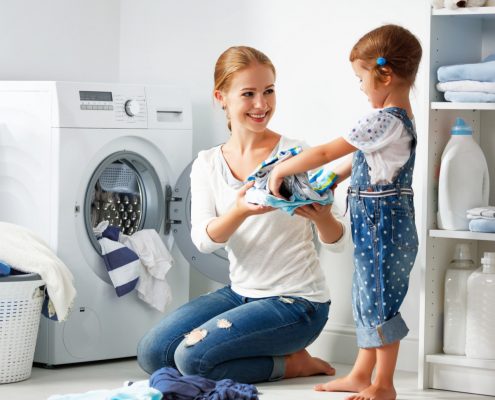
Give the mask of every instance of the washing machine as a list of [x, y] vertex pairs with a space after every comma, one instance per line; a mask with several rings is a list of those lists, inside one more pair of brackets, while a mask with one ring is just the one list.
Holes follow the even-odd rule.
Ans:
[[139, 229], [155, 229], [161, 236], [176, 262], [167, 275], [172, 292], [172, 302], [167, 306], [166, 314], [189, 300], [189, 266], [193, 265], [210, 278], [222, 282], [228, 282], [228, 265], [224, 251], [206, 255], [199, 253], [190, 240], [190, 172], [192, 157], [192, 121], [190, 100], [181, 88], [111, 83], [44, 82], [0, 82], [0, 220], [24, 226], [39, 234], [71, 270], [77, 294], [70, 316], [65, 322], [56, 322], [42, 316], [34, 361], [46, 365], [55, 365], [135, 356], [138, 340], [165, 315], [138, 299], [135, 291], [121, 297], [117, 296], [100, 255], [101, 249], [93, 231], [98, 223], [105, 220], [130, 236]]

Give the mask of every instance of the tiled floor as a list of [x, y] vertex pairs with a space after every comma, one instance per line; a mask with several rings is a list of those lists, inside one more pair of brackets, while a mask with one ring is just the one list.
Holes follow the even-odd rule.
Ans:
[[[59, 367], [52, 369], [34, 368], [30, 379], [20, 382], [0, 385], [0, 400], [44, 400], [52, 394], [80, 393], [98, 389], [111, 389], [119, 387], [127, 380], [140, 380], [147, 379], [147, 375], [140, 370], [134, 358], [125, 360], [94, 363], [82, 365]], [[317, 383], [326, 382], [327, 378], [323, 376], [300, 378], [256, 385], [261, 393], [260, 400], [304, 400], [323, 399], [328, 400], [343, 399], [348, 395], [344, 393], [325, 393], [312, 391], [312, 387]], [[415, 374], [398, 371], [396, 375], [396, 388], [398, 392], [398, 400], [418, 400], [422, 399], [433, 400], [448, 400], [489, 399], [494, 397], [486, 396], [478, 396], [461, 393], [429, 390], [424, 392], [416, 389], [417, 379]], [[347, 373], [351, 367], [346, 365], [335, 365], [339, 376]]]

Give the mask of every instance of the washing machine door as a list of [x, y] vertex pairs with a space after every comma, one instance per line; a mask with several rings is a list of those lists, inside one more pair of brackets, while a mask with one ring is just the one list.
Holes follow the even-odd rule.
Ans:
[[[165, 216], [165, 195], [159, 178], [154, 168], [148, 160], [139, 154], [129, 151], [118, 151], [105, 158], [94, 171], [87, 187], [84, 204], [84, 219], [88, 237], [96, 252], [101, 253], [101, 248], [94, 230], [103, 222], [118, 227], [123, 234], [130, 235], [141, 229], [153, 229], [159, 231]], [[103, 280], [111, 284], [108, 272], [99, 265], [90, 264], [96, 274]]]
[[166, 221], [171, 224], [174, 237], [177, 244], [182, 253], [188, 262], [200, 272], [212, 280], [222, 283], [229, 283], [229, 264], [226, 251], [224, 249], [220, 249], [210, 254], [205, 254], [198, 251], [191, 238], [191, 187], [190, 176], [193, 161], [184, 170], [180, 176], [174, 189], [171, 193], [167, 195], [170, 202], [170, 207], [167, 207], [167, 211]]

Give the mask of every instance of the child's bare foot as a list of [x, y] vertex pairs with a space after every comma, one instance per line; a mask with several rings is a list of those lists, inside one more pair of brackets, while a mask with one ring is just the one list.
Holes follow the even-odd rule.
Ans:
[[335, 369], [327, 362], [317, 357], [313, 357], [304, 349], [286, 356], [286, 368], [284, 378], [289, 378], [302, 377], [322, 374], [331, 375], [335, 375]]
[[347, 397], [346, 400], [396, 400], [396, 392], [393, 386], [380, 386], [376, 384], [373, 384], [368, 387], [360, 392], [354, 395]]
[[333, 380], [328, 382], [324, 384], [319, 384], [314, 387], [314, 390], [319, 391], [325, 391], [348, 392], [360, 392], [367, 388], [371, 385], [371, 377], [360, 376], [356, 374], [354, 375], [350, 374], [346, 376], [335, 380]]

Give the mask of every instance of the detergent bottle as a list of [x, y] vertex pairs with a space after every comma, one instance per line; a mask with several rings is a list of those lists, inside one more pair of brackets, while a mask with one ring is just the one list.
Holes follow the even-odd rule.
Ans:
[[450, 264], [445, 277], [444, 312], [444, 331], [443, 350], [445, 354], [461, 355], [465, 355], [466, 333], [467, 290], [467, 282], [470, 275], [475, 269], [475, 264], [471, 257], [471, 253], [469, 245], [465, 244], [457, 244], [455, 250], [454, 257]]
[[484, 256], [481, 260], [483, 267], [473, 272], [468, 279], [467, 289], [468, 293], [467, 313], [466, 324], [466, 356], [470, 358], [487, 359], [495, 359], [495, 252], [485, 252]]
[[438, 206], [437, 221], [439, 229], [454, 230], [468, 230], [469, 224], [466, 214], [467, 209], [476, 207], [487, 206], [489, 198], [489, 176], [487, 163], [484, 155], [480, 147], [472, 137], [472, 129], [463, 119], [457, 118], [451, 130], [451, 137], [442, 153], [440, 170], [438, 194]]

